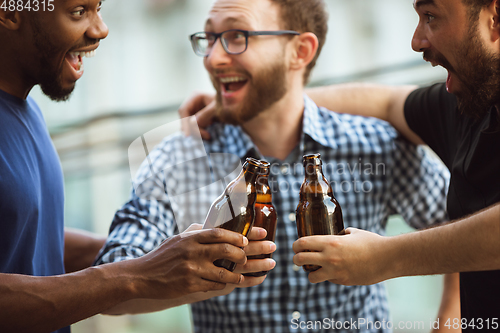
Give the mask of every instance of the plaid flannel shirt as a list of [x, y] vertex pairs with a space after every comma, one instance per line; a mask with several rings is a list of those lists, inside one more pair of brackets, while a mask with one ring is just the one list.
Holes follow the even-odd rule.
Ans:
[[[324, 174], [331, 184], [335, 195], [342, 208], [345, 227], [354, 227], [384, 235], [387, 220], [390, 215], [400, 214], [409, 225], [415, 228], [423, 228], [446, 221], [445, 203], [450, 174], [445, 167], [421, 147], [417, 147], [400, 138], [394, 128], [385, 122], [375, 119], [336, 113], [317, 107], [306, 95], [302, 134], [299, 146], [283, 161], [273, 160], [269, 179], [278, 216], [276, 239], [277, 250], [273, 256], [277, 264], [261, 285], [249, 288], [235, 289], [230, 295], [217, 297], [191, 305], [195, 332], [253, 332], [258, 333], [343, 331], [348, 332], [391, 332], [385, 325], [381, 328], [376, 323], [390, 320], [385, 287], [383, 283], [366, 286], [343, 286], [327, 282], [312, 284], [308, 281], [307, 273], [293, 264], [292, 244], [297, 238], [295, 212], [299, 199], [299, 190], [304, 178], [301, 155], [321, 152]], [[202, 223], [211, 203], [223, 190], [228, 181], [236, 175], [238, 170], [228, 175], [235, 167], [235, 155], [238, 162], [249, 156], [263, 158], [248, 136], [238, 126], [215, 124], [210, 129], [212, 139], [201, 146], [191, 143], [181, 135], [168, 136], [154, 150], [138, 172], [139, 186], [132, 191], [131, 198], [115, 215], [107, 242], [97, 259], [96, 264], [114, 262], [142, 256], [157, 247], [164, 239], [184, 230], [187, 224], [194, 222]], [[332, 329], [333, 321], [345, 323], [342, 329]], [[376, 324], [359, 326], [358, 317]], [[322, 325], [307, 326], [308, 321], [321, 321]], [[185, 225], [180, 229], [176, 219]]]

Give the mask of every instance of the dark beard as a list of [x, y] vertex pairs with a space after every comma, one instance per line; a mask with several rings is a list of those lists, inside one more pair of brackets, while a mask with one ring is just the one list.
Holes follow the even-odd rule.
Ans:
[[474, 118], [483, 118], [484, 116], [492, 106], [500, 102], [500, 57], [489, 52], [483, 44], [480, 38], [476, 22], [471, 24], [467, 35], [463, 42], [457, 47], [457, 64], [455, 69], [442, 54], [430, 51], [423, 52], [425, 60], [433, 60], [439, 63], [449, 71], [455, 74], [459, 79], [463, 86], [462, 91], [456, 93], [458, 103], [458, 107], [460, 112]]
[[[286, 68], [284, 62], [278, 62], [252, 76], [248, 83], [249, 85], [247, 94], [236, 112], [224, 109], [222, 105], [222, 97], [219, 85], [211, 78], [214, 86], [217, 91], [216, 100], [216, 108], [217, 120], [221, 122], [236, 125], [240, 125], [251, 120], [281, 99], [287, 93], [286, 82]], [[250, 77], [249, 73], [245, 73], [246, 77]]]
[[40, 55], [39, 62], [39, 67], [41, 71], [40, 76], [40, 81], [38, 83], [43, 93], [52, 100], [58, 102], [63, 101], [67, 101], [75, 88], [75, 85], [67, 89], [63, 88], [61, 80], [62, 68], [63, 64], [57, 69], [49, 60], [56, 54], [57, 48], [51, 43], [51, 39], [43, 33], [43, 29], [37, 19], [38, 18], [33, 18], [32, 23], [33, 25], [34, 43], [37, 50]]
[[465, 87], [464, 93], [457, 94], [457, 98], [460, 112], [475, 118], [483, 118], [491, 107], [500, 101], [500, 57], [489, 52], [485, 47], [481, 41], [476, 27], [470, 35], [470, 41], [465, 43], [469, 45], [464, 45], [464, 56], [459, 58], [460, 74], [460, 79], [463, 83]]

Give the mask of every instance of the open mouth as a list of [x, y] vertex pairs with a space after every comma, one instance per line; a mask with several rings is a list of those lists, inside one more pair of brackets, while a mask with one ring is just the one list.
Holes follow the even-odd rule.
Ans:
[[431, 64], [432, 67], [442, 66], [445, 67], [442, 64], [432, 59], [426, 58], [424, 55], [424, 61], [425, 61]]
[[81, 74], [83, 73], [84, 65], [83, 67], [83, 62], [82, 58], [84, 57], [91, 58], [95, 56], [96, 54], [96, 50], [92, 50], [94, 51], [84, 52], [71, 52], [67, 53], [65, 58], [69, 65], [74, 69], [76, 73]]
[[223, 87], [223, 91], [226, 93], [232, 93], [238, 91], [243, 88], [246, 84], [248, 80], [248, 79], [245, 78], [241, 76], [229, 76], [225, 77], [220, 77], [219, 79]]

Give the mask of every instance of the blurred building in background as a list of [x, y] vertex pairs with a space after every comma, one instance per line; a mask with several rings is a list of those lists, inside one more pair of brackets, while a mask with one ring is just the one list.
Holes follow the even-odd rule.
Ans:
[[[66, 225], [106, 234], [115, 211], [128, 199], [131, 186], [127, 152], [130, 144], [142, 134], [178, 118], [176, 110], [179, 104], [195, 91], [211, 91], [212, 87], [200, 58], [193, 53], [188, 38], [190, 34], [203, 30], [205, 19], [213, 0], [108, 0], [103, 5], [102, 14], [110, 30], [108, 38], [103, 40], [95, 58], [84, 60], [85, 72], [69, 102], [56, 104], [45, 98], [36, 87], [31, 94], [39, 102], [59, 153], [65, 174], [66, 196]], [[330, 14], [329, 31], [326, 43], [312, 76], [311, 86], [352, 81], [377, 82], [391, 84], [425, 84], [446, 79], [445, 71], [426, 64], [411, 48], [411, 39], [418, 20], [410, 0], [326, 0]], [[388, 282], [393, 321], [425, 321], [425, 329], [408, 329], [407, 332], [429, 332], [429, 321], [434, 318], [439, 304], [442, 282], [440, 277], [398, 279]], [[117, 333], [128, 332], [191, 332], [191, 321], [188, 307], [183, 307], [150, 315], [114, 317], [97, 316], [74, 326], [73, 332]], [[400, 219], [394, 217], [389, 225], [389, 232], [395, 234], [409, 231]]]

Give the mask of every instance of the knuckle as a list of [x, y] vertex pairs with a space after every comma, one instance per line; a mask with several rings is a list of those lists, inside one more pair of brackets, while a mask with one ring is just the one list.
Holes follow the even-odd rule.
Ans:
[[198, 270], [196, 265], [195, 265], [191, 262], [190, 261], [186, 261], [183, 265], [183, 269], [182, 269], [184, 272], [188, 277], [189, 278], [194, 275], [197, 271]]
[[306, 239], [302, 237], [303, 238], [299, 238], [296, 242], [296, 243], [299, 247], [304, 248], [306, 245]]
[[218, 281], [225, 281], [227, 274], [225, 269], [220, 269], [218, 273]]
[[337, 259], [333, 257], [329, 257], [326, 259], [330, 266], [336, 267], [338, 263]]
[[301, 263], [303, 260], [303, 253], [301, 252], [299, 253], [298, 253], [294, 256], [294, 260], [293, 261], [297, 264]]
[[334, 254], [332, 254], [330, 255], [321, 257], [325, 260], [330, 264], [336, 266], [336, 267], [342, 264], [342, 258]]
[[222, 239], [224, 235], [224, 230], [220, 228], [213, 228], [212, 230], [211, 228], [210, 236], [215, 239]]
[[225, 254], [223, 255], [228, 255], [232, 253], [232, 249], [230, 245], [228, 244], [222, 244], [221, 249], [221, 253]]
[[337, 238], [335, 237], [330, 237], [328, 238], [327, 239], [327, 245], [328, 245], [332, 247], [338, 247], [340, 244]]

